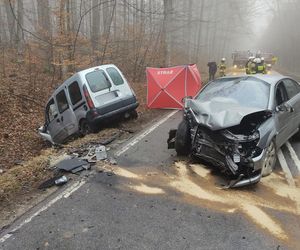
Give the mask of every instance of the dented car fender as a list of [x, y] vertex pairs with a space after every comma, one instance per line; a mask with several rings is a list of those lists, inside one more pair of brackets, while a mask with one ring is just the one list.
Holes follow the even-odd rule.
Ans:
[[276, 135], [276, 125], [275, 118], [273, 117], [271, 117], [262, 124], [261, 125], [258, 129], [260, 135], [260, 139], [257, 146], [262, 149], [266, 148], [275, 137]]

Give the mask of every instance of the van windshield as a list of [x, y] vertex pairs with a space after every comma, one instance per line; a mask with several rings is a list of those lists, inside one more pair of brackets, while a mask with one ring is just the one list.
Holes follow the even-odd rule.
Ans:
[[111, 88], [111, 84], [108, 79], [103, 70], [96, 70], [96, 71], [86, 74], [86, 79], [92, 92], [96, 92], [109, 88]]

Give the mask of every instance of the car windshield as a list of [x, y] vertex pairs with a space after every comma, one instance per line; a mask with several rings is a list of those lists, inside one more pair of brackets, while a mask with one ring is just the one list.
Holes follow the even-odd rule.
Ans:
[[225, 98], [232, 99], [236, 103], [241, 106], [246, 107], [253, 107], [261, 109], [267, 109], [269, 100], [270, 87], [268, 83], [253, 77], [244, 77], [240, 78], [225, 78], [216, 80], [212, 82], [200, 92], [196, 99], [203, 102], [210, 101], [214, 101], [214, 99]]

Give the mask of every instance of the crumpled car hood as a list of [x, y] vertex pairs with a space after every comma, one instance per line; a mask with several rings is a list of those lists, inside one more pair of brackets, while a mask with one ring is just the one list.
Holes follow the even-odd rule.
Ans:
[[218, 130], [228, 128], [234, 126], [239, 125], [244, 117], [247, 115], [258, 112], [263, 110], [258, 108], [252, 107], [244, 107], [239, 104], [232, 99], [228, 98], [214, 98], [213, 100], [204, 102], [200, 100], [189, 100], [186, 107], [190, 107], [194, 113], [199, 123], [213, 130]]

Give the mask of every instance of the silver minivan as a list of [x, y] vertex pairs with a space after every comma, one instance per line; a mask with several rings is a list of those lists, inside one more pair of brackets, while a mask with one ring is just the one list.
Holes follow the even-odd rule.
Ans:
[[84, 135], [90, 132], [95, 131], [101, 122], [110, 118], [123, 115], [137, 117], [136, 109], [138, 105], [135, 93], [131, 88], [122, 73], [115, 65], [110, 64], [91, 68], [78, 72], [68, 79], [54, 91], [46, 106], [45, 115], [45, 124], [39, 130], [40, 135], [45, 139], [53, 143], [62, 143], [70, 136], [79, 133]]

